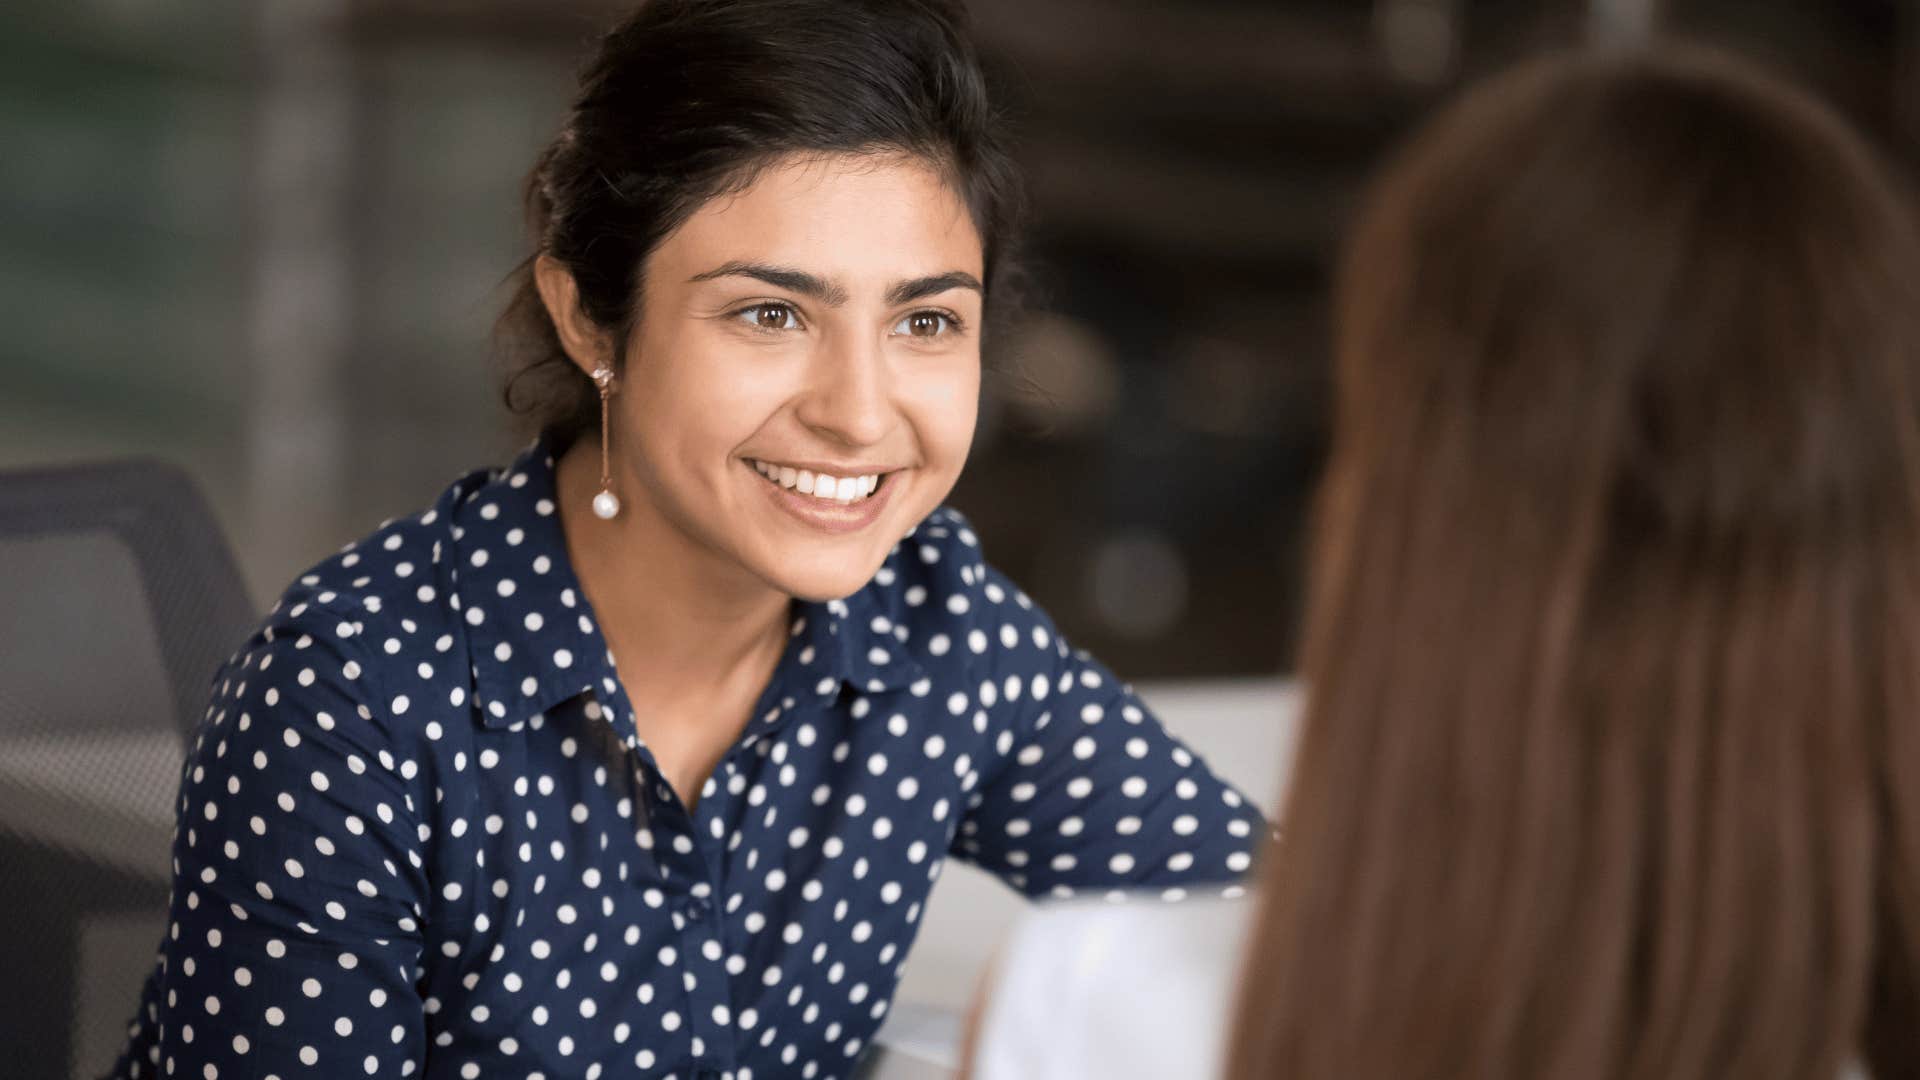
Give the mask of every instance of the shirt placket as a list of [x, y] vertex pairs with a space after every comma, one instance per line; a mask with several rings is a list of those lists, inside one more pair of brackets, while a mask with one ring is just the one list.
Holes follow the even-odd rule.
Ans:
[[[644, 827], [650, 831], [657, 879], [636, 875], [635, 888], [661, 890], [674, 929], [672, 962], [662, 964], [672, 985], [660, 987], [662, 1002], [678, 1002], [692, 1080], [722, 1080], [733, 1075], [735, 1064], [729, 977], [725, 967], [724, 915], [719, 905], [724, 893], [730, 831], [722, 827], [716, 837], [713, 823], [734, 820], [742, 794], [734, 794], [726, 781], [759, 741], [785, 725], [796, 709], [795, 661], [809, 642], [792, 641], [741, 737], [722, 759], [711, 794], [702, 796], [692, 813], [667, 782], [632, 720], [632, 706], [616, 676], [609, 679], [606, 721], [624, 715], [630, 722], [614, 725], [626, 744], [649, 810]], [[816, 647], [834, 648], [835, 622], [827, 619], [807, 639]], [[827, 680], [837, 689], [842, 681], [835, 676]]]
[[693, 1076], [698, 1080], [717, 1080], [734, 1069], [729, 980], [725, 967], [724, 919], [719, 905], [727, 855], [724, 829], [720, 837], [712, 836], [712, 822], [729, 820], [732, 796], [724, 783], [717, 783], [713, 794], [704, 796], [690, 817], [675, 799], [676, 811], [688, 824], [694, 850], [687, 855], [688, 875], [686, 891], [675, 898], [674, 923], [684, 944], [683, 966], [692, 980], [683, 979], [689, 1029], [695, 1046]]
[[678, 1011], [689, 1050], [690, 1075], [697, 1080], [719, 1080], [733, 1071], [733, 1048], [726, 1021], [731, 1021], [722, 922], [717, 904], [726, 854], [724, 840], [712, 838], [710, 820], [726, 820], [729, 795], [722, 784], [691, 813], [664, 779], [645, 743], [636, 737], [628, 746], [650, 807], [644, 827], [650, 829], [657, 879], [635, 878], [634, 887], [662, 891], [674, 936], [662, 946], [674, 949], [670, 962], [662, 962], [669, 984], [660, 987], [663, 1011]]
[[674, 923], [686, 948], [682, 961], [694, 982], [686, 991], [688, 1024], [695, 1046], [693, 1080], [721, 1080], [732, 1075], [735, 1065], [730, 978], [726, 970], [725, 918], [719, 902], [725, 893], [731, 831], [726, 825], [750, 810], [739, 805], [749, 797], [731, 783], [756, 751], [754, 747], [796, 709], [791, 690], [791, 649], [757, 702], [753, 719], [715, 769], [711, 794], [704, 794], [691, 816], [665, 783], [657, 784], [656, 796], [669, 804], [676, 823], [684, 823], [692, 850], [685, 853], [675, 850], [687, 883], [685, 892], [677, 896]]

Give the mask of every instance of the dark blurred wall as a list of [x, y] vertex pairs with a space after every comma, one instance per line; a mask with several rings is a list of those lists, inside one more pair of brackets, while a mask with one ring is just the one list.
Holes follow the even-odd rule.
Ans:
[[253, 80], [252, 33], [244, 0], [207, 0], [201, 3], [31, 3], [0, 5], [0, 463], [147, 451], [183, 459], [213, 475], [236, 442], [246, 374], [248, 133]]

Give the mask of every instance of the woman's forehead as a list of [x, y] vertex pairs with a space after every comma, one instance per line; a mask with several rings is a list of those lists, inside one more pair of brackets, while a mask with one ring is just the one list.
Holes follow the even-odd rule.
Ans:
[[761, 170], [744, 189], [717, 197], [698, 209], [658, 247], [652, 269], [685, 282], [727, 262], [785, 266], [840, 282], [854, 292], [863, 292], [901, 280], [957, 271], [981, 277], [984, 247], [965, 204], [939, 169], [921, 159], [901, 154], [794, 155]]

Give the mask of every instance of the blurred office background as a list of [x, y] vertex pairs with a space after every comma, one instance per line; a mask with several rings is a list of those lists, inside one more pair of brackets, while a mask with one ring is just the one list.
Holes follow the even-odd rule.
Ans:
[[[1277, 805], [1296, 698], [1271, 676], [1287, 666], [1300, 597], [1300, 538], [1326, 435], [1328, 258], [1360, 181], [1394, 139], [1462, 81], [1541, 47], [1675, 30], [1753, 53], [1802, 78], [1850, 113], [1905, 168], [1920, 145], [1920, 0], [972, 0], [980, 36], [1016, 118], [1036, 205], [1033, 316], [1001, 346], [973, 463], [953, 499], [981, 525], [989, 555], [1053, 612], [1071, 637], [1138, 681], [1167, 722], [1262, 806]], [[620, 0], [16, 0], [0, 7], [0, 468], [150, 455], [183, 465], [200, 481], [239, 556], [254, 607], [264, 607], [293, 573], [386, 518], [422, 507], [456, 474], [514, 451], [489, 338], [505, 274], [527, 253], [517, 210], [520, 178], [560, 120], [577, 64]], [[172, 579], [152, 628], [119, 602], [142, 591], [132, 562], [113, 544], [0, 538], [0, 801], [0, 902], [16, 929], [0, 938], [0, 970], [34, 973], [0, 985], [7, 1076], [93, 1076], [112, 1055], [159, 928], [182, 728], [198, 716], [199, 653], [247, 601]], [[960, 867], [935, 892], [894, 1016], [932, 1005], [947, 1037], [1016, 898]], [[93, 652], [115, 657], [113, 678], [94, 680]]]
[[[388, 517], [420, 507], [457, 473], [512, 453], [489, 336], [503, 277], [525, 252], [516, 196], [524, 170], [558, 123], [577, 61], [622, 4], [598, 0], [32, 0], [0, 6], [0, 466], [150, 454], [187, 465], [214, 499], [259, 606], [300, 568]], [[1592, 37], [1631, 38], [1655, 22], [1767, 57], [1825, 91], [1904, 162], [1920, 132], [1920, 10], [1905, 0], [1489, 0], [973, 0], [979, 33], [1014, 111], [1036, 203], [1036, 316], [1003, 345], [973, 464], [953, 500], [980, 524], [990, 556], [1055, 613], [1070, 635], [1134, 679], [1269, 673], [1286, 665], [1299, 595], [1298, 541], [1325, 435], [1327, 361], [1322, 309], [1330, 249], [1358, 183], [1391, 140], [1462, 80], [1537, 47]]]

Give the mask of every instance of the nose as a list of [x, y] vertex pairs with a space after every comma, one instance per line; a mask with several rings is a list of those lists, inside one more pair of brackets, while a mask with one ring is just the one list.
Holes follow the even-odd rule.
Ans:
[[877, 341], [851, 341], [843, 339], [825, 344], [816, 354], [808, 374], [808, 383], [795, 411], [798, 418], [806, 427], [826, 438], [849, 447], [864, 447], [877, 444], [891, 432], [898, 419], [891, 393], [891, 374], [882, 348]]

